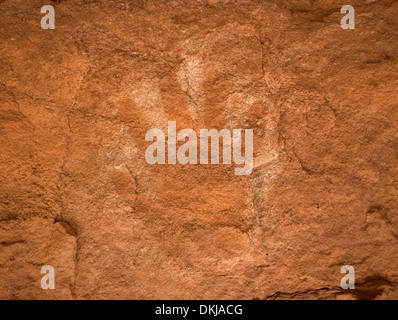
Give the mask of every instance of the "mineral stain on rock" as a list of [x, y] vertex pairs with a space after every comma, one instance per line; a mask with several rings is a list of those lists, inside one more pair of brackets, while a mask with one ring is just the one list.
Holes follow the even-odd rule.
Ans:
[[[367, 2], [352, 0], [350, 4], [356, 9], [356, 26], [353, 31], [340, 28], [341, 1], [228, 1], [177, 0], [41, 1], [3, 0], [0, 6], [0, 299], [398, 299], [398, 46], [398, 2], [387, 0]], [[145, 133], [155, 127], [167, 131], [167, 121], [176, 121], [178, 129], [254, 129], [254, 169], [249, 176], [236, 176], [228, 165], [149, 165], [145, 160]], [[342, 290], [340, 268], [347, 264], [355, 267], [357, 286], [355, 290]], [[53, 4], [56, 14], [55, 30], [42, 30], [40, 8], [45, 4]], [[56, 290], [42, 290], [40, 267], [50, 264], [55, 268]]]

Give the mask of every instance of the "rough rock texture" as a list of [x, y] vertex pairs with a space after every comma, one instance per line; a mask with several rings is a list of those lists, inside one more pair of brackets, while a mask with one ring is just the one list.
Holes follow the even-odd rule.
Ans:
[[[223, 0], [118, 0], [110, 1], [80, 0], [44, 1], [0, 0], [0, 299], [293, 299], [398, 299], [398, 2], [391, 0], [350, 0], [356, 11], [356, 30], [342, 30], [340, 9], [347, 1], [271, 0], [267, 1]], [[152, 128], [167, 128], [167, 121], [177, 121], [177, 129], [254, 128], [255, 167], [251, 176], [235, 176], [232, 165], [148, 165], [145, 160], [145, 133]], [[347, 264], [356, 268], [356, 290], [340, 290], [340, 268]], [[40, 8], [47, 4], [55, 5], [56, 30], [42, 30]], [[56, 290], [42, 290], [40, 267], [48, 264], [55, 268]]]

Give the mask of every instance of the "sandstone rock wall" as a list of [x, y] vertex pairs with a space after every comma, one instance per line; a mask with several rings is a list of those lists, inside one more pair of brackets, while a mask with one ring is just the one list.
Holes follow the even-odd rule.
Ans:
[[[340, 25], [342, 1], [150, 0], [80, 1], [74, 0], [42, 1], [2, 0], [0, 8], [0, 299], [398, 299], [398, 2], [391, 0], [368, 1], [350, 0], [356, 10], [356, 30], [343, 30]], [[145, 133], [152, 128], [166, 129], [168, 121], [177, 121], [177, 129], [254, 128], [254, 169], [250, 176], [235, 176], [232, 165], [148, 165], [145, 160]], [[340, 287], [340, 267], [351, 264], [356, 270], [356, 289], [343, 291]], [[53, 265], [56, 273], [56, 290], [41, 290], [41, 265]], [[48, 4], [55, 6], [56, 30], [42, 30], [40, 7]]]

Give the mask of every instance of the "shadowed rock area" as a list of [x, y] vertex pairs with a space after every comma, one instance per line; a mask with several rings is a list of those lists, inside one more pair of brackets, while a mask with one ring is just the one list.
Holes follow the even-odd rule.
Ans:
[[[40, 1], [2, 0], [0, 8], [0, 299], [398, 299], [398, 3], [392, 0], [350, 1], [356, 13], [356, 30], [342, 30], [340, 8], [347, 3], [333, 0], [303, 1], [189, 0]], [[178, 129], [254, 129], [254, 169], [250, 176], [235, 176], [234, 165], [149, 165], [145, 160], [145, 133], [154, 127], [167, 131], [167, 121], [176, 121]], [[340, 268], [346, 264], [355, 267], [356, 290], [342, 290]], [[52, 265], [55, 270], [55, 290], [43, 290], [40, 286], [42, 265]], [[55, 30], [41, 30], [41, 6], [55, 6]]]

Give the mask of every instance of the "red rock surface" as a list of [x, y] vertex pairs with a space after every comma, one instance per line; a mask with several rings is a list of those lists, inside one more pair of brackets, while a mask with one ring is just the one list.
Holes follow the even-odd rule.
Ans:
[[[340, 25], [342, 1], [266, 1], [190, 0], [41, 1], [1, 0], [0, 9], [0, 299], [398, 299], [398, 3], [392, 0], [366, 1], [352, 0], [349, 4], [356, 8], [356, 30], [343, 30]], [[145, 133], [153, 127], [166, 128], [168, 121], [177, 121], [177, 130], [185, 128], [253, 128], [255, 169], [250, 176], [235, 176], [232, 165], [148, 165], [145, 160]], [[356, 270], [356, 290], [340, 290], [340, 267], [349, 264]], [[54, 4], [56, 16], [56, 30], [42, 30], [40, 7]], [[56, 290], [43, 290], [40, 286], [42, 264], [55, 267]]]

